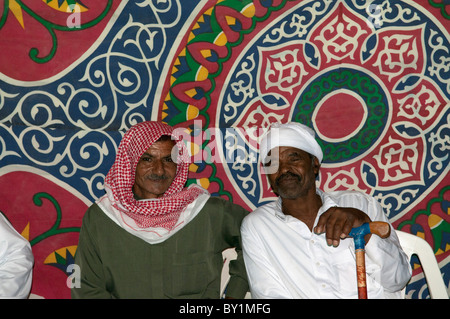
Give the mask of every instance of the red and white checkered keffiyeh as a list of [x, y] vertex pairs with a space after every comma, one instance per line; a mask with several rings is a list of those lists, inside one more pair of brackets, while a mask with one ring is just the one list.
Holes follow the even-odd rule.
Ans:
[[[183, 210], [199, 196], [205, 192], [200, 188], [185, 188], [184, 186], [187, 180], [189, 164], [189, 153], [181, 138], [174, 135], [174, 129], [170, 126], [159, 122], [147, 121], [133, 126], [126, 132], [119, 146], [114, 164], [108, 173], [105, 179], [105, 189], [109, 188], [110, 192], [109, 199], [113, 207], [133, 219], [139, 228], [157, 227], [161, 227], [169, 230], [173, 228]], [[176, 175], [171, 185], [162, 197], [154, 199], [136, 200], [132, 190], [135, 180], [135, 173], [138, 161], [142, 155], [155, 141], [159, 139], [162, 135], [170, 135], [175, 140], [179, 150], [177, 162], [177, 170]]]

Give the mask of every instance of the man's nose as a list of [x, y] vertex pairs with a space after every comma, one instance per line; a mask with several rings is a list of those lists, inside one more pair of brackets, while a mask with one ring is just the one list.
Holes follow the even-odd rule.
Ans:
[[155, 174], [159, 175], [163, 175], [165, 171], [164, 167], [164, 163], [160, 160], [157, 160], [153, 162], [152, 173]]
[[279, 175], [283, 174], [289, 171], [290, 169], [290, 165], [284, 161], [279, 161], [278, 164], [278, 171]]

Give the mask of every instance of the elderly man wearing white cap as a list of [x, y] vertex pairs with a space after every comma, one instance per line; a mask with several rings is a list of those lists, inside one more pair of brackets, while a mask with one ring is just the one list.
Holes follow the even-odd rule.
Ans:
[[[374, 198], [356, 191], [337, 191], [328, 193], [316, 188], [315, 182], [323, 157], [322, 149], [315, 139], [315, 133], [307, 126], [298, 123], [274, 124], [263, 138], [260, 145], [260, 156], [269, 181], [274, 191], [280, 197], [275, 201], [258, 208], [244, 219], [241, 228], [244, 258], [247, 270], [252, 298], [358, 298], [354, 245], [354, 241], [346, 238], [351, 229], [371, 221], [388, 221], [380, 205]], [[393, 230], [387, 239], [382, 239], [377, 236], [367, 236], [366, 255], [367, 289], [369, 298], [397, 298], [411, 276], [411, 269], [407, 258], [401, 248], [396, 234]]]

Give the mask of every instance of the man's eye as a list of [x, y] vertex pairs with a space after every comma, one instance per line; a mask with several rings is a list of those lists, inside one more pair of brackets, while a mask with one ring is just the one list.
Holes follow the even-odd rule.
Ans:
[[293, 155], [292, 153], [289, 157], [289, 160], [292, 161], [296, 161], [303, 160], [304, 158], [301, 154], [295, 153]]
[[278, 161], [272, 160], [270, 160], [263, 165], [265, 167], [269, 167], [278, 166]]

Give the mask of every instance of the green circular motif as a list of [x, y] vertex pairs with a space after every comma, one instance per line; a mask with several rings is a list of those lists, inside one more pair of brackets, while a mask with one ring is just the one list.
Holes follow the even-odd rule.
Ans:
[[364, 124], [358, 132], [350, 139], [335, 143], [324, 141], [317, 136], [317, 140], [322, 148], [324, 155], [323, 163], [330, 163], [343, 162], [356, 157], [367, 151], [371, 146], [375, 144], [387, 122], [388, 110], [388, 104], [386, 96], [380, 86], [372, 78], [361, 72], [349, 69], [341, 69], [338, 71], [334, 70], [323, 74], [306, 87], [295, 108], [292, 117], [294, 121], [302, 123], [312, 127], [312, 115], [319, 102], [332, 92], [337, 90], [344, 89], [350, 90], [358, 94], [365, 103], [368, 112], [366, 120]]

